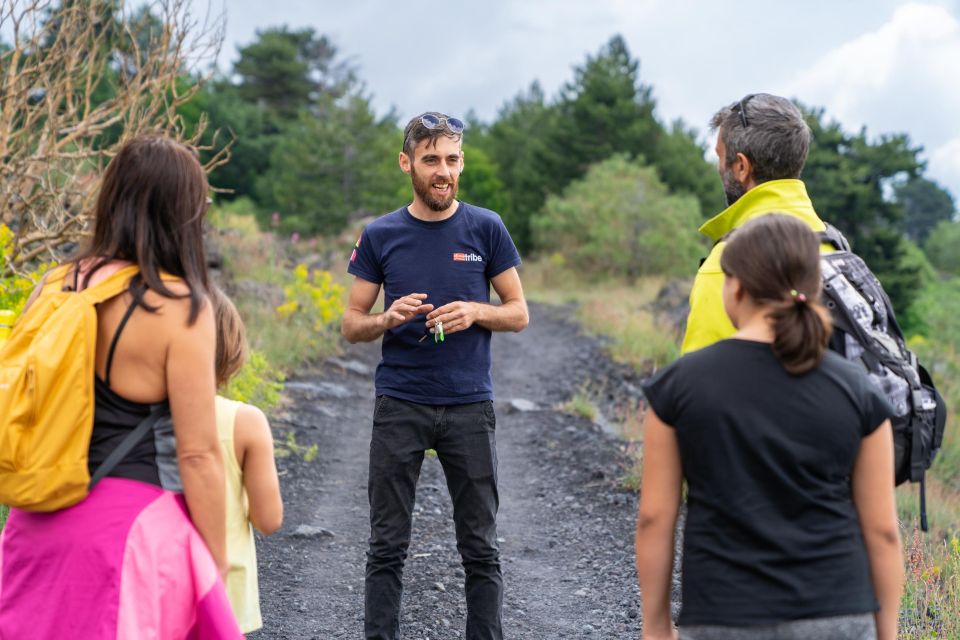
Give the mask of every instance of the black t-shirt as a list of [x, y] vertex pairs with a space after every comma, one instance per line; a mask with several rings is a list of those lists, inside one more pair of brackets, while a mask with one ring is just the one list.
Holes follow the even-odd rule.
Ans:
[[651, 407], [662, 420], [676, 429], [683, 472], [688, 484], [688, 509], [683, 549], [682, 609], [679, 624], [749, 625], [868, 612], [878, 609], [857, 514], [852, 500], [850, 480], [862, 439], [894, 413], [886, 400], [857, 367], [829, 350], [817, 368], [797, 377], [786, 372], [775, 357], [769, 344], [730, 338], [683, 357], [642, 385]]

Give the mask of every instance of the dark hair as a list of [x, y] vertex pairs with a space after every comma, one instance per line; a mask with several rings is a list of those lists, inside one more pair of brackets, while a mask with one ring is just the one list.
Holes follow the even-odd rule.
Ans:
[[719, 130], [720, 137], [725, 147], [725, 161], [727, 165], [733, 163], [738, 153], [742, 153], [751, 161], [753, 179], [758, 183], [779, 179], [796, 179], [800, 177], [808, 155], [811, 138], [811, 132], [801, 112], [794, 103], [785, 98], [763, 93], [747, 95], [741, 100], [719, 110], [711, 120], [711, 131]]
[[[462, 140], [463, 134], [450, 130], [446, 123], [449, 116], [439, 112], [426, 112], [411, 119], [405, 127], [403, 142], [403, 152], [413, 161], [415, 148], [424, 140], [430, 140], [430, 144], [435, 144], [440, 137], [447, 137], [457, 141]], [[429, 115], [437, 118], [444, 124], [431, 130], [422, 124], [421, 118]]]
[[752, 220], [731, 234], [720, 258], [721, 268], [726, 275], [736, 277], [754, 302], [768, 308], [774, 331], [773, 352], [788, 372], [799, 375], [818, 365], [830, 339], [831, 325], [829, 312], [820, 304], [821, 285], [819, 240], [806, 224], [796, 218], [782, 214], [768, 214]]
[[215, 317], [216, 337], [215, 373], [217, 386], [220, 387], [228, 383], [233, 376], [239, 372], [246, 360], [248, 351], [245, 328], [242, 318], [233, 303], [226, 294], [215, 285], [210, 285], [209, 293]]
[[95, 263], [85, 276], [84, 287], [94, 272], [112, 259], [127, 260], [138, 265], [140, 272], [131, 284], [130, 290], [135, 299], [148, 310], [156, 310], [143, 302], [144, 285], [167, 298], [179, 297], [166, 287], [161, 278], [161, 271], [183, 279], [189, 288], [190, 308], [189, 322], [194, 323], [203, 302], [208, 280], [203, 241], [203, 218], [207, 208], [208, 186], [207, 178], [194, 150], [181, 143], [161, 135], [139, 135], [126, 142], [109, 164], [103, 176], [95, 210], [93, 236], [77, 260], [94, 257]]

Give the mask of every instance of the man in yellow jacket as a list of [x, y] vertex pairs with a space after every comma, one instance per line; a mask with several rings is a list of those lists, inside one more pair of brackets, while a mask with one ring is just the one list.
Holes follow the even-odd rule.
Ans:
[[761, 93], [750, 95], [718, 111], [711, 120], [711, 130], [718, 132], [716, 147], [720, 174], [729, 207], [702, 225], [699, 230], [716, 243], [698, 270], [690, 296], [690, 308], [682, 349], [683, 353], [691, 352], [733, 335], [735, 330], [724, 309], [722, 298], [723, 274], [719, 265], [725, 236], [751, 219], [769, 213], [784, 213], [800, 219], [817, 232], [825, 230], [825, 225], [814, 210], [803, 182], [799, 179], [809, 151], [811, 133], [799, 109], [786, 98]]

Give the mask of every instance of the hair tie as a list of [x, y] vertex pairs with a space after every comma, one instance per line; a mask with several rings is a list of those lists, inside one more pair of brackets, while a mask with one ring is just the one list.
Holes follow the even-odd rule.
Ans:
[[790, 289], [790, 295], [794, 302], [801, 303], [807, 303], [807, 298], [805, 294], [799, 292], [795, 289]]

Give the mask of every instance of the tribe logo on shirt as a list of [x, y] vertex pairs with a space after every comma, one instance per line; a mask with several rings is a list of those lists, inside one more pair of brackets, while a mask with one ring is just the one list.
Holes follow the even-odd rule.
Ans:
[[483, 258], [475, 253], [464, 253], [458, 252], [453, 254], [453, 261], [460, 262], [483, 262]]

